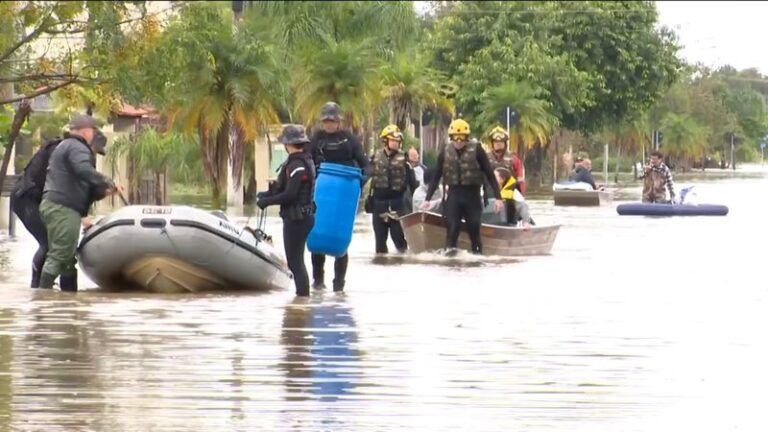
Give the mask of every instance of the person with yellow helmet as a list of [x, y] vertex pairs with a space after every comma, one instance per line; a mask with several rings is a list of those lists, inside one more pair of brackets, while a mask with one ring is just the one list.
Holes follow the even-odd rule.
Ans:
[[400, 253], [407, 251], [407, 244], [399, 218], [406, 213], [405, 198], [406, 189], [414, 192], [418, 186], [413, 169], [409, 163], [405, 153], [401, 151], [403, 135], [397, 125], [391, 124], [382, 129], [380, 137], [383, 147], [374, 153], [370, 164], [372, 168], [371, 181], [371, 191], [368, 200], [371, 204], [366, 206], [373, 216], [372, 221], [375, 238], [375, 253], [388, 253], [387, 239], [390, 235], [397, 249]]
[[428, 190], [425, 202], [421, 205], [421, 209], [427, 209], [427, 203], [435, 192], [441, 179], [448, 190], [445, 211], [447, 222], [446, 249], [452, 250], [456, 248], [463, 218], [466, 222], [472, 246], [472, 253], [478, 254], [482, 253], [480, 230], [483, 207], [483, 199], [481, 195], [481, 188], [487, 181], [496, 199], [494, 210], [498, 213], [503, 209], [499, 188], [486, 153], [478, 142], [470, 142], [470, 126], [464, 119], [456, 119], [449, 126], [448, 131], [450, 142], [438, 155], [435, 175]]
[[517, 187], [522, 194], [525, 194], [525, 181], [524, 168], [519, 158], [515, 153], [508, 151], [508, 147], [509, 135], [507, 131], [500, 126], [496, 126], [490, 133], [489, 136], [491, 143], [490, 150], [488, 156], [491, 164], [494, 169], [502, 167], [510, 171], [516, 180]]

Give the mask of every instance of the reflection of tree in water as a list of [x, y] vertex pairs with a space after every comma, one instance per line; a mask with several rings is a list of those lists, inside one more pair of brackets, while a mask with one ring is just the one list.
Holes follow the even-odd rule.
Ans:
[[[13, 382], [11, 374], [11, 367], [13, 359], [13, 340], [10, 334], [5, 333], [0, 335], [0, 431], [10, 430], [11, 414], [11, 405], [13, 397], [12, 388]], [[7, 328], [13, 321], [15, 317], [13, 310], [7, 309], [0, 309], [0, 328]]]
[[82, 309], [83, 305], [75, 301], [65, 304], [43, 300], [46, 304], [33, 308], [30, 312], [32, 324], [23, 338], [24, 351], [16, 349], [16, 361], [24, 361], [21, 369], [23, 376], [15, 386], [14, 409], [27, 425], [53, 426], [101, 430], [101, 417], [107, 406], [102, 396], [104, 389], [99, 377], [100, 369], [96, 363], [92, 347], [99, 345], [90, 341], [92, 331], [87, 312]]
[[338, 302], [300, 305], [294, 304], [286, 306], [283, 323], [282, 342], [285, 348], [285, 360], [282, 366], [286, 372], [287, 400], [294, 401], [306, 400], [318, 396], [321, 401], [336, 401], [351, 393], [359, 378], [358, 365], [360, 354], [354, 346], [358, 340], [356, 325], [350, 309], [341, 297]]

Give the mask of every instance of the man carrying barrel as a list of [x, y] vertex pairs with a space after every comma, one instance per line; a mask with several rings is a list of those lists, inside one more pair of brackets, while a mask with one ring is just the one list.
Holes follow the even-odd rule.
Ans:
[[[334, 102], [328, 102], [322, 107], [320, 119], [323, 126], [314, 133], [310, 141], [310, 145], [307, 150], [318, 167], [321, 163], [326, 162], [357, 167], [365, 173], [368, 168], [368, 162], [359, 139], [348, 129], [341, 129], [341, 108]], [[333, 291], [338, 292], [343, 291], [348, 264], [348, 254], [335, 258], [334, 269]], [[312, 254], [313, 280], [313, 288], [318, 289], [325, 288], [324, 275], [325, 255], [319, 254]], [[359, 196], [350, 196], [349, 200], [358, 200]]]

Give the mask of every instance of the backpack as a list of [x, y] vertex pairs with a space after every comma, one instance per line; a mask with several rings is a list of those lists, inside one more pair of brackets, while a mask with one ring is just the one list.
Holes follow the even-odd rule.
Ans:
[[19, 180], [20, 184], [17, 187], [16, 195], [20, 197], [30, 193], [30, 197], [40, 200], [42, 197], [45, 184], [50, 157], [57, 146], [62, 142], [64, 138], [57, 137], [44, 144], [33, 156], [25, 167]]

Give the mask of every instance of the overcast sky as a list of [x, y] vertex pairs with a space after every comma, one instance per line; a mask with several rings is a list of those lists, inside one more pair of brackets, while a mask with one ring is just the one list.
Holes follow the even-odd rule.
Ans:
[[[714, 67], [729, 64], [739, 69], [755, 67], [762, 73], [768, 75], [768, 56], [762, 46], [768, 41], [768, 2], [753, 1], [656, 1], [660, 23], [675, 30], [683, 48], [680, 55], [687, 61], [693, 63], [699, 62]], [[429, 2], [415, 1], [417, 10], [424, 10]]]
[[674, 29], [683, 48], [681, 52], [682, 57], [690, 62], [700, 62], [712, 67], [729, 64], [739, 69], [755, 67], [763, 74], [768, 74], [768, 60], [763, 45], [768, 38], [768, 27], [765, 22], [768, 18], [768, 2], [730, 1], [699, 1], [691, 2], [669, 1], [657, 1], [660, 23]]

